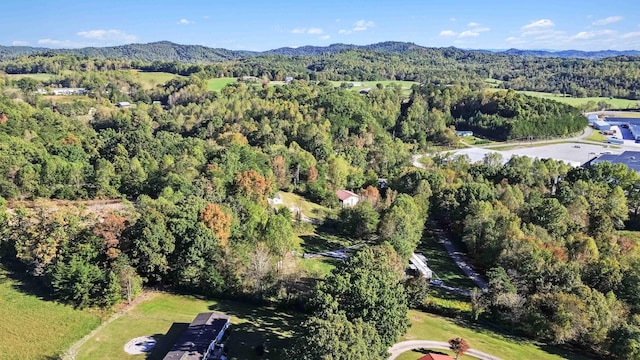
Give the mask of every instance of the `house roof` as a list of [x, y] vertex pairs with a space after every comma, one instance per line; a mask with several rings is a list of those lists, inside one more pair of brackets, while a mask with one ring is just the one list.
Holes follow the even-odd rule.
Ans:
[[610, 126], [610, 125], [607, 121], [599, 120], [594, 122], [596, 123], [595, 124], [599, 126]]
[[452, 360], [454, 359], [447, 355], [446, 355], [432, 353], [428, 354], [427, 354], [417, 360]]
[[229, 321], [229, 316], [221, 313], [212, 312], [198, 314], [188, 327], [182, 334], [164, 358], [164, 360], [199, 360], [203, 358], [211, 343], [224, 331], [226, 326]]
[[346, 190], [338, 190], [336, 193], [336, 194], [341, 201], [343, 201], [349, 198], [354, 197], [358, 197], [358, 195], [350, 191]]

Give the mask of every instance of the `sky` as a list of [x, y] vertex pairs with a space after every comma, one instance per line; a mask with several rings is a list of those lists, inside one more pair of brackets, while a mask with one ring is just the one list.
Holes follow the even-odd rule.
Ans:
[[94, 0], [88, 1], [66, 0], [6, 0], [0, 8], [0, 45], [29, 46], [52, 48], [72, 48], [92, 46], [109, 46], [133, 43], [146, 43], [165, 40], [181, 44], [194, 44], [236, 50], [262, 51], [282, 47], [295, 47], [307, 45], [324, 46], [335, 43], [364, 45], [385, 41], [406, 41], [429, 47], [455, 47], [469, 49], [484, 49], [609, 50], [640, 50], [640, 0], [535, 0], [398, 0], [394, 1], [362, 0], [234, 0], [154, 0]]

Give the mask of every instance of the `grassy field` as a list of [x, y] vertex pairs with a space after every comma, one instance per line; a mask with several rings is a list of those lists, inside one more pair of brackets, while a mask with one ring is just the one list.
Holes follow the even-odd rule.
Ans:
[[467, 137], [462, 137], [460, 138], [462, 143], [469, 145], [475, 146], [484, 145], [490, 145], [495, 143], [497, 142], [488, 139], [480, 138], [473, 136], [465, 136]]
[[462, 271], [448, 254], [443, 245], [437, 242], [434, 237], [429, 235], [424, 237], [422, 242], [415, 251], [423, 254], [427, 259], [429, 268], [433, 271], [436, 278], [440, 279], [446, 284], [451, 286], [469, 289], [473, 289], [475, 285]]
[[[506, 360], [517, 359], [556, 360], [562, 359], [585, 360], [589, 358], [571, 354], [561, 349], [553, 347], [544, 347], [520, 338], [508, 338], [498, 333], [470, 324], [458, 324], [453, 320], [414, 310], [409, 311], [409, 317], [412, 324], [403, 340], [426, 340], [447, 341], [452, 338], [459, 337], [465, 338], [472, 348], [494, 355]], [[416, 360], [421, 352], [408, 352], [399, 357], [400, 360]]]
[[30, 78], [34, 79], [38, 81], [47, 81], [56, 76], [55, 74], [39, 73], [37, 74], [8, 74], [9, 79], [16, 80], [23, 78]]
[[604, 135], [599, 132], [600, 131], [594, 130], [591, 135], [583, 139], [586, 140], [600, 142], [606, 141], [608, 139], [607, 136]]
[[144, 85], [145, 88], [149, 89], [153, 88], [158, 85], [163, 84], [169, 81], [174, 78], [178, 77], [182, 77], [182, 76], [170, 73], [164, 72], [144, 72], [140, 71], [135, 73], [135, 79], [139, 82]]
[[[253, 348], [263, 342], [267, 344], [270, 354], [259, 359], [279, 359], [279, 350], [287, 344], [291, 337], [291, 327], [301, 319], [289, 314], [270, 309], [233, 302], [216, 302], [189, 296], [160, 293], [143, 302], [105, 327], [80, 348], [77, 359], [162, 359], [182, 332], [199, 312], [220, 311], [232, 316], [232, 324], [227, 345], [229, 349], [229, 359], [258, 359]], [[129, 355], [122, 349], [129, 340], [141, 336], [154, 336], [159, 342], [149, 355]]]
[[237, 78], [229, 77], [225, 77], [221, 78], [215, 78], [207, 80], [207, 86], [210, 91], [219, 91], [223, 88], [229, 84], [232, 84], [237, 82]]
[[0, 359], [54, 359], [73, 343], [81, 338], [99, 325], [101, 320], [99, 314], [75, 309], [52, 301], [48, 301], [46, 295], [39, 292], [38, 287], [21, 278], [22, 276], [0, 268], [0, 323]]
[[312, 202], [307, 200], [303, 197], [294, 193], [289, 192], [279, 191], [283, 201], [282, 207], [283, 206], [290, 208], [294, 207], [301, 209], [303, 215], [312, 219], [318, 220], [322, 220], [332, 211], [328, 208], [318, 204]]
[[520, 93], [532, 96], [546, 98], [578, 107], [592, 101], [596, 103], [602, 101], [606, 102], [614, 108], [618, 109], [637, 108], [639, 101], [635, 100], [620, 99], [604, 97], [588, 97], [582, 98], [566, 97], [561, 95], [543, 92], [527, 91], [518, 91]]

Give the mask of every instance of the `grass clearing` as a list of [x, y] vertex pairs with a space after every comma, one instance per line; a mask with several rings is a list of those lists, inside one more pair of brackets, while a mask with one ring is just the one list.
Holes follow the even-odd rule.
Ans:
[[[426, 354], [431, 353], [446, 355], [450, 356], [451, 358], [455, 358], [455, 353], [450, 350], [428, 349], [418, 349], [403, 353], [395, 359], [398, 360], [414, 360], [418, 359]], [[472, 357], [468, 355], [461, 355], [458, 360], [472, 360], [477, 358]]]
[[145, 88], [150, 89], [154, 88], [155, 86], [164, 84], [169, 81], [175, 78], [179, 77], [183, 77], [183, 76], [175, 74], [164, 72], [149, 72], [137, 71], [135, 75], [136, 80], [143, 84]]
[[317, 220], [324, 220], [325, 218], [332, 210], [328, 208], [313, 202], [307, 200], [303, 197], [297, 194], [289, 192], [279, 191], [283, 201], [282, 206], [289, 208], [299, 208], [304, 216]]
[[0, 320], [0, 352], [2, 359], [53, 359], [64, 352], [71, 344], [80, 339], [100, 324], [101, 318], [99, 312], [78, 310], [68, 306], [48, 300], [48, 296], [35, 284], [30, 281], [24, 275], [12, 272], [0, 266]]
[[466, 276], [449, 255], [444, 246], [436, 241], [434, 236], [426, 235], [416, 251], [425, 255], [429, 267], [434, 273], [435, 277], [442, 280], [446, 285], [468, 289], [472, 289], [475, 288], [475, 283]]
[[[80, 348], [77, 359], [162, 359], [183, 331], [199, 312], [220, 311], [232, 316], [229, 337], [226, 343], [229, 349], [229, 360], [254, 359], [279, 359], [281, 355], [280, 350], [287, 346], [292, 336], [292, 326], [302, 320], [299, 317], [273, 309], [228, 301], [212, 301], [191, 296], [159, 293], [130, 310], [97, 333]], [[130, 340], [139, 336], [154, 336], [158, 342], [153, 351], [148, 355], [130, 355], [124, 352], [123, 346]], [[260, 358], [255, 354], [254, 347], [264, 342], [268, 345], [269, 354]]]
[[583, 139], [586, 140], [599, 142], [603, 142], [607, 140], [608, 139], [607, 136], [604, 135], [599, 132], [601, 131], [595, 130], [594, 130], [591, 135]]
[[43, 73], [38, 73], [36, 74], [7, 74], [8, 78], [12, 80], [18, 80], [24, 78], [30, 78], [34, 79], [38, 81], [48, 81], [52, 79], [52, 78], [56, 76], [55, 74]]
[[223, 77], [221, 78], [215, 78], [207, 80], [207, 86], [210, 91], [219, 91], [229, 84], [232, 84], [238, 82], [237, 78], [231, 77]]
[[[609, 104], [616, 109], [632, 109], [637, 108], [640, 101], [605, 97], [589, 97], [579, 98], [544, 92], [530, 91], [516, 91], [519, 93], [531, 96], [553, 100], [573, 106], [578, 107], [585, 105], [589, 102], [597, 103], [603, 101]], [[507, 91], [503, 89], [487, 89], [490, 91]]]
[[460, 138], [461, 142], [467, 145], [473, 146], [484, 145], [489, 145], [494, 144], [497, 142], [488, 139], [480, 138], [479, 138], [475, 136], [465, 136], [467, 137], [462, 137]]
[[[465, 339], [472, 348], [494, 355], [506, 360], [511, 359], [526, 359], [549, 360], [569, 359], [574, 360], [587, 360], [588, 358], [570, 353], [560, 348], [537, 344], [522, 338], [510, 338], [484, 328], [476, 324], [465, 323], [460, 320], [453, 320], [414, 310], [409, 310], [409, 317], [411, 325], [404, 340], [426, 340], [447, 341], [452, 338], [461, 337]], [[408, 352], [411, 354], [398, 358], [403, 360], [418, 359], [412, 356], [416, 353]]]

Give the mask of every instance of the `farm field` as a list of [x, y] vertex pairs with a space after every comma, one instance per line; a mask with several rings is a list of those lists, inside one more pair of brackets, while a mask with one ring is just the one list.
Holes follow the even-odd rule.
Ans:
[[42, 293], [38, 287], [24, 280], [20, 274], [16, 274], [0, 266], [0, 320], [0, 354], [2, 359], [54, 359], [65, 351], [71, 344], [80, 339], [100, 324], [100, 313], [80, 310], [48, 300], [47, 294]]
[[587, 97], [583, 98], [567, 97], [562, 97], [564, 96], [549, 93], [529, 91], [518, 91], [521, 93], [532, 96], [546, 98], [565, 103], [573, 106], [578, 107], [592, 101], [596, 103], [602, 101], [606, 102], [615, 108], [618, 109], [637, 108], [639, 101], [635, 100], [622, 99], [603, 97]]
[[[587, 360], [588, 358], [568, 353], [562, 349], [550, 347], [548, 352], [535, 343], [519, 338], [507, 338], [500, 334], [472, 324], [457, 324], [458, 321], [414, 310], [409, 310], [409, 317], [411, 324], [407, 334], [402, 341], [409, 340], [426, 340], [447, 341], [452, 338], [461, 337], [468, 341], [470, 347], [501, 358], [505, 360], [516, 359], [557, 360], [563, 359], [580, 360]], [[415, 360], [420, 356], [421, 352], [411, 351], [403, 354], [396, 359], [400, 360]], [[461, 357], [461, 359], [474, 359], [471, 357]]]
[[6, 75], [11, 79], [16, 80], [24, 78], [30, 78], [34, 79], [38, 81], [47, 81], [57, 75], [54, 74], [42, 73], [39, 73], [35, 74], [10, 74]]
[[182, 77], [182, 76], [170, 73], [164, 72], [147, 72], [137, 71], [134, 77], [148, 89], [150, 89], [158, 85], [163, 84], [174, 78], [178, 77]]
[[227, 85], [232, 84], [237, 82], [237, 78], [231, 77], [224, 77], [222, 78], [215, 78], [207, 80], [207, 86], [210, 91], [219, 91]]
[[[149, 300], [143, 302], [99, 331], [80, 348], [76, 358], [80, 360], [87, 359], [162, 359], [182, 332], [194, 318], [197, 313], [211, 311], [220, 311], [232, 316], [229, 339], [226, 343], [229, 350], [229, 360], [279, 359], [279, 352], [290, 340], [292, 336], [291, 327], [300, 320], [294, 315], [262, 307], [253, 306], [236, 302], [217, 302], [190, 296], [159, 293], [151, 296]], [[159, 341], [150, 355], [128, 355], [123, 348], [128, 341], [138, 336], [152, 336]], [[266, 343], [270, 353], [262, 358], [256, 355], [254, 348], [261, 343]]]

